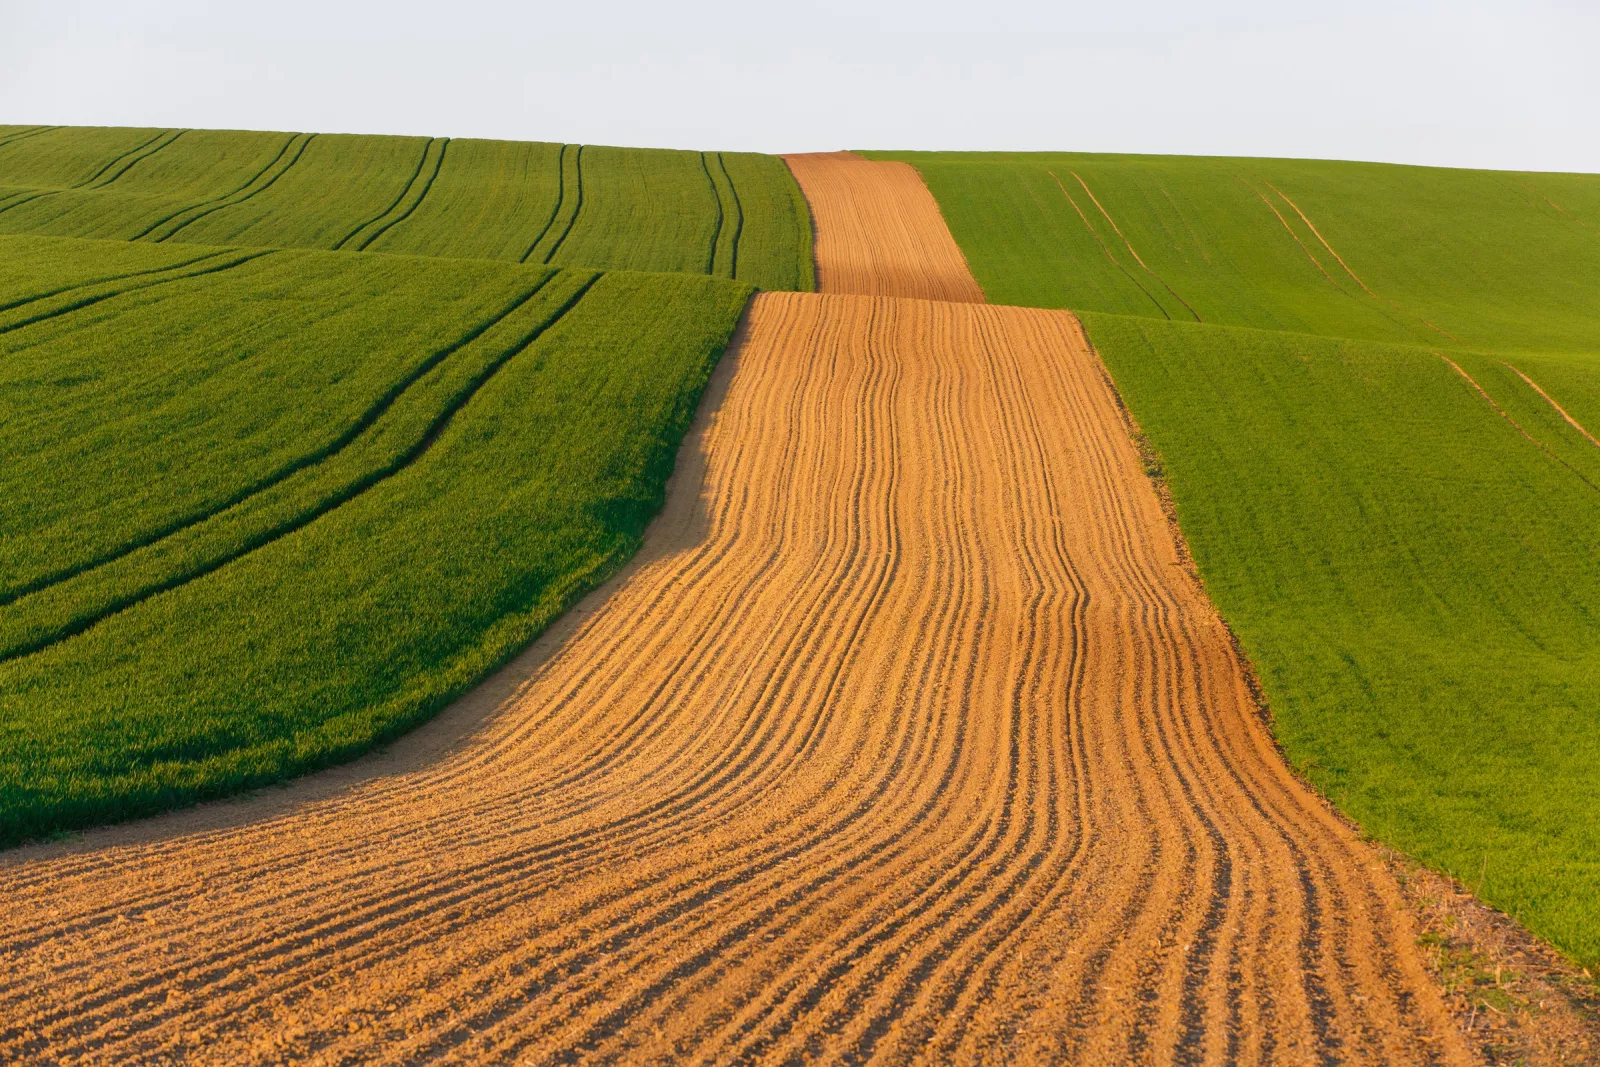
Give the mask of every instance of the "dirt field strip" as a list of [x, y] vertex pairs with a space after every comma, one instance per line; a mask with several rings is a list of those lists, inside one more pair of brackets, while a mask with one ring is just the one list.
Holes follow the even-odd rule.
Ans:
[[849, 152], [788, 155], [784, 157], [811, 206], [815, 229], [814, 252], [819, 292], [908, 297], [935, 300], [982, 303], [986, 300], [932, 198], [915, 169], [904, 163], [868, 161]]
[[[702, 426], [640, 566], [502, 676], [534, 678], [476, 728], [495, 688], [379, 761], [264, 797], [8, 855], [0, 863], [0, 1059], [298, 1060], [626, 1059], [850, 1058], [1115, 1062], [1463, 1062], [1373, 855], [1288, 776], [1257, 719], [1224, 632], [1186, 576], [1094, 357], [1068, 313], [862, 297], [773, 294], [757, 298], [738, 357], [720, 372], [721, 409]], [[466, 734], [449, 759], [429, 761], [450, 731]]]

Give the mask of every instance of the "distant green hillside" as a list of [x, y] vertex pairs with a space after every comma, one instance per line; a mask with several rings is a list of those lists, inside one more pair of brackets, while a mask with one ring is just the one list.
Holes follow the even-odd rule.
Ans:
[[1184, 530], [1210, 591], [1258, 668], [1288, 756], [1372, 833], [1457, 876], [1591, 966], [1600, 960], [1600, 443], [1600, 343], [1600, 176], [1461, 171], [1337, 162], [1054, 154], [1000, 155], [868, 153], [919, 167], [991, 301], [1078, 310], [1137, 420], [1162, 456]]
[[803, 198], [783, 162], [775, 157], [746, 153], [696, 152], [441, 138], [130, 128], [0, 127], [0, 233], [236, 246], [287, 247], [492, 259], [541, 265], [711, 274], [771, 289], [813, 289], [810, 220]]
[[428, 717], [517, 650], [633, 553], [656, 509], [699, 396], [753, 289], [744, 283], [689, 275], [609, 273], [464, 260], [0, 236], [0, 839], [0, 847], [40, 834], [121, 819], [242, 789], [350, 757]]

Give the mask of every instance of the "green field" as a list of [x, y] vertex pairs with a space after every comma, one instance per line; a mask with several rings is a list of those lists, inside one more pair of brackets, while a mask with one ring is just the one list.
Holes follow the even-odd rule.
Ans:
[[0, 132], [0, 233], [192, 244], [382, 252], [620, 270], [703, 273], [777, 290], [813, 289], [810, 217], [799, 190], [781, 159], [757, 154], [634, 149], [465, 139], [194, 130], [59, 127]]
[[[1055, 154], [995, 155], [868, 153], [919, 167], [991, 301], [1078, 310], [1130, 408], [1161, 456], [1185, 533], [1209, 590], [1258, 670], [1288, 757], [1373, 835], [1453, 874], [1591, 967], [1600, 958], [1600, 447], [1564, 419], [1532, 382], [1587, 430], [1600, 436], [1600, 177], [1463, 171], [1334, 162]], [[1445, 360], [1471, 375], [1494, 405]]]
[[740, 282], [683, 274], [602, 273], [469, 260], [0, 237], [0, 456], [0, 844], [150, 812], [274, 780], [351, 756], [420, 722], [513, 653], [634, 551], [659, 500], [698, 397], [753, 289]]

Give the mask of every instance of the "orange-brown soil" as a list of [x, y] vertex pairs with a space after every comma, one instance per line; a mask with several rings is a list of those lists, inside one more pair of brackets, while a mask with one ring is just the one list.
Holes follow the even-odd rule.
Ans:
[[257, 1062], [865, 1059], [943, 1061], [1456, 1063], [1467, 1057], [1420, 962], [1408, 916], [1377, 857], [1286, 771], [1259, 719], [1223, 627], [1185, 570], [1096, 359], [1069, 313], [872, 297], [772, 294], [758, 297], [637, 565], [477, 696], [382, 758], [254, 798], [4, 856], [0, 872], [0, 1060]]
[[905, 163], [868, 161], [849, 152], [788, 155], [784, 157], [811, 206], [815, 230], [814, 251], [819, 292], [893, 296], [980, 303], [986, 300], [931, 195], [914, 169]]

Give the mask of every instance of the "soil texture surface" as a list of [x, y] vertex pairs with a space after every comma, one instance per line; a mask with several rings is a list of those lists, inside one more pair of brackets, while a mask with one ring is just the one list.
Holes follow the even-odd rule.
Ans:
[[815, 232], [814, 243], [818, 291], [981, 303], [986, 300], [932, 197], [914, 168], [904, 163], [870, 161], [848, 152], [788, 155], [784, 157], [810, 205]]

